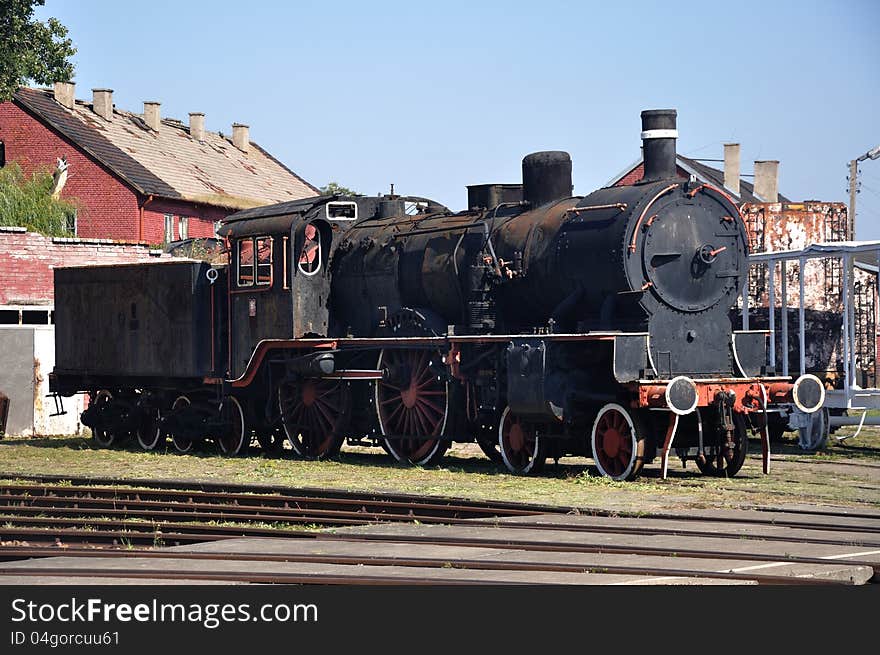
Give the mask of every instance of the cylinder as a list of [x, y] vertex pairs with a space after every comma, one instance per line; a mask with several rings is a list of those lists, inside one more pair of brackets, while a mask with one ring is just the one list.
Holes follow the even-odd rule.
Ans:
[[563, 151], [545, 151], [528, 154], [522, 161], [523, 187], [523, 199], [529, 203], [533, 208], [558, 200], [570, 197], [572, 192], [572, 166], [571, 159], [568, 153]]
[[673, 109], [665, 110], [646, 110], [641, 112], [644, 167], [644, 181], [653, 181], [672, 178], [676, 177], [676, 141], [677, 137], [676, 120], [677, 112]]

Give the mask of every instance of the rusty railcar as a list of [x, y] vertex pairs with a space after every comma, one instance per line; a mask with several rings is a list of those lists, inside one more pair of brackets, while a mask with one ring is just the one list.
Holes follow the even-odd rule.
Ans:
[[[570, 157], [564, 152], [537, 152], [523, 159], [523, 184], [470, 186], [469, 210], [455, 213], [426, 198], [324, 196], [243, 211], [228, 217], [219, 232], [228, 242], [228, 264], [201, 271], [214, 299], [210, 319], [200, 329], [212, 363], [178, 389], [159, 378], [130, 377], [131, 366], [120, 360], [117, 379], [95, 378], [93, 372], [59, 367], [52, 382], [61, 394], [88, 391], [94, 402], [83, 419], [106, 442], [129, 433], [147, 433], [143, 447], [157, 448], [167, 437], [184, 452], [197, 440], [211, 435], [226, 453], [243, 453], [253, 436], [268, 450], [279, 449], [285, 437], [300, 457], [332, 457], [346, 441], [380, 446], [399, 461], [420, 465], [436, 463], [453, 441], [476, 441], [487, 455], [517, 473], [536, 473], [547, 459], [573, 454], [592, 456], [602, 474], [620, 480], [635, 478], [645, 463], [659, 457], [664, 475], [671, 452], [711, 475], [734, 475], [743, 464], [750, 430], [763, 435], [765, 472], [770, 464], [765, 410], [774, 403], [795, 402], [808, 413], [822, 406], [823, 385], [811, 375], [792, 380], [767, 367], [767, 331], [734, 330], [729, 315], [748, 277], [746, 230], [738, 208], [720, 188], [675, 177], [676, 114], [673, 109], [642, 112], [645, 177], [637, 185], [602, 188], [584, 197], [572, 196]], [[59, 316], [60, 339], [75, 349], [84, 327]], [[130, 337], [122, 324], [104, 339]]]

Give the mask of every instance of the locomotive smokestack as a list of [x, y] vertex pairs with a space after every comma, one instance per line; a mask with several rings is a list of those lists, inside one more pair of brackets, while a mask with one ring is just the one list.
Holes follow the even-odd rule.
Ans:
[[677, 110], [646, 110], [641, 112], [644, 168], [644, 175], [643, 180], [649, 181], [672, 178], [676, 177], [676, 139], [678, 135], [676, 127]]
[[546, 151], [529, 154], [522, 160], [523, 188], [523, 199], [529, 203], [533, 208], [558, 200], [570, 197], [572, 192], [572, 165], [570, 156], [567, 152], [559, 151]]

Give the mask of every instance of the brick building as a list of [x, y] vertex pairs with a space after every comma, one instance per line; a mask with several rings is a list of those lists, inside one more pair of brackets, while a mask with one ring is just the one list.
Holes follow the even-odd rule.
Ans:
[[204, 114], [191, 113], [188, 124], [161, 117], [159, 103], [145, 102], [143, 115], [114, 108], [111, 90], [94, 89], [91, 103], [75, 99], [75, 85], [57, 82], [53, 90], [20, 88], [11, 101], [0, 104], [0, 167], [14, 161], [27, 173], [42, 167], [56, 169], [56, 189], [64, 199], [73, 200], [78, 210], [69, 223], [75, 238], [52, 238], [26, 232], [23, 228], [0, 227], [0, 353], [4, 354], [0, 375], [0, 388], [10, 399], [8, 433], [42, 434], [69, 433], [80, 429], [77, 418], [84, 405], [84, 397], [68, 398], [67, 413], [59, 416], [48, 396], [47, 373], [54, 365], [53, 271], [55, 267], [170, 260], [170, 256], [148, 245], [189, 238], [214, 236], [216, 223], [230, 213], [243, 208], [314, 196], [319, 192], [249, 139], [248, 126], [233, 124], [231, 138], [205, 130]]
[[75, 86], [70, 83], [56, 83], [53, 90], [20, 88], [11, 101], [0, 104], [0, 165], [16, 160], [27, 173], [39, 167], [55, 168], [62, 158], [66, 163], [66, 179], [60, 197], [77, 201], [78, 209], [71, 226], [78, 237], [161, 243], [191, 237], [213, 237], [216, 222], [235, 210], [317, 195], [319, 191], [250, 140], [247, 125], [233, 124], [231, 137], [205, 130], [204, 113], [190, 113], [188, 123], [161, 117], [159, 102], [145, 102], [142, 115], [114, 108], [111, 89], [94, 89], [91, 103], [75, 99]]

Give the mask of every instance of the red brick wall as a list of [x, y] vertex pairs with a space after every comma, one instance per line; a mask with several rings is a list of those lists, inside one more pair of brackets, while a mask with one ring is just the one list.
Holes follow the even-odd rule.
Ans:
[[[28, 175], [40, 166], [54, 169], [57, 159], [64, 155], [69, 165], [67, 182], [62, 193], [63, 199], [76, 200], [80, 207], [77, 218], [77, 237], [135, 241], [139, 240], [140, 204], [144, 199], [67, 140], [11, 102], [0, 103], [0, 138], [5, 144], [7, 162], [17, 161]], [[179, 216], [189, 217], [188, 237], [209, 237], [214, 235], [214, 223], [234, 211], [182, 201], [160, 199], [156, 198], [146, 204], [144, 212], [143, 241], [158, 244], [164, 241], [164, 214], [168, 213], [174, 216], [174, 240], [179, 239]]]
[[143, 244], [120, 242], [114, 243], [83, 239], [59, 239], [23, 231], [19, 228], [0, 228], [0, 304], [51, 304], [53, 300], [53, 269], [57, 267], [96, 264], [127, 263], [142, 261], [154, 261], [160, 257], [171, 257], [166, 254], [151, 254], [151, 248]]
[[214, 223], [226, 217], [232, 210], [227, 211], [212, 207], [194, 205], [186, 202], [161, 199], [154, 199], [146, 204], [144, 214], [144, 231], [143, 240], [152, 243], [161, 243], [164, 239], [165, 214], [171, 214], [173, 218], [173, 240], [179, 240], [180, 216], [188, 217], [188, 237], [214, 237]]
[[138, 205], [136, 194], [93, 160], [56, 133], [11, 102], [0, 103], [0, 140], [4, 141], [7, 162], [17, 161], [28, 175], [40, 166], [54, 168], [57, 159], [64, 155], [69, 165], [67, 182], [61, 195], [65, 199], [77, 199], [80, 206], [77, 218], [79, 236], [86, 238], [105, 238], [137, 240]]

